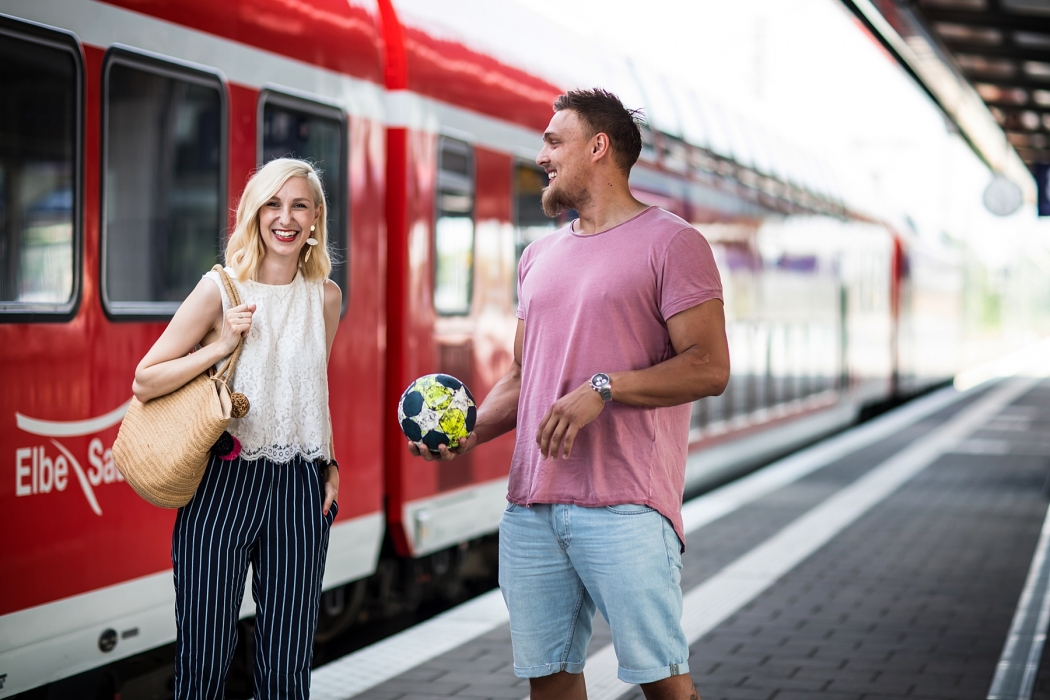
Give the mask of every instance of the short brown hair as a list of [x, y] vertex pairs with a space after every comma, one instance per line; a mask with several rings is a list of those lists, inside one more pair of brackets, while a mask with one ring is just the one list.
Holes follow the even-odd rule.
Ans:
[[592, 89], [571, 90], [557, 98], [553, 104], [554, 112], [568, 109], [575, 111], [586, 126], [590, 128], [591, 134], [604, 133], [609, 137], [615, 161], [626, 175], [637, 161], [641, 151], [642, 144], [639, 123], [642, 119], [642, 109], [627, 109], [615, 94], [600, 88]]

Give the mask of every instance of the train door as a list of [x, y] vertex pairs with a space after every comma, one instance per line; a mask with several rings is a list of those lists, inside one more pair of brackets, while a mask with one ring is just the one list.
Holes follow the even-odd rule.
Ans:
[[[430, 371], [449, 374], [464, 382], [481, 402], [494, 381], [487, 361], [493, 349], [492, 336], [487, 332], [494, 270], [499, 270], [498, 241], [502, 227], [506, 227], [509, 209], [509, 188], [506, 157], [478, 148], [462, 139], [444, 135], [437, 137], [435, 164], [433, 225], [430, 246], [432, 257], [430, 302], [433, 310]], [[495, 532], [503, 509], [509, 457], [494, 460], [493, 445], [486, 445], [449, 463], [428, 463], [401, 455], [401, 513], [406, 549], [416, 558]], [[401, 379], [406, 386], [416, 376]]]
[[[434, 141], [433, 224], [427, 248], [431, 253], [431, 291], [415, 308], [406, 300], [404, 329], [423, 328], [429, 306], [432, 310], [432, 333], [428, 338], [407, 336], [391, 358], [404, 354], [402, 365], [416, 370], [390, 373], [401, 389], [423, 372], [451, 373], [470, 387], [479, 403], [508, 369], [513, 359], [513, 339], [516, 326], [516, 262], [524, 245], [554, 228], [552, 222], [541, 214], [540, 197], [547, 178], [540, 168], [446, 134]], [[506, 480], [513, 451], [514, 435], [506, 435], [448, 463], [428, 463], [407, 456], [402, 437], [389, 466], [396, 471], [390, 479], [390, 517], [399, 553], [420, 557], [496, 531], [505, 505]], [[413, 251], [422, 252], [414, 225], [408, 225], [408, 298], [415, 298], [413, 278], [421, 269], [413, 261]], [[420, 359], [430, 351], [429, 365]]]

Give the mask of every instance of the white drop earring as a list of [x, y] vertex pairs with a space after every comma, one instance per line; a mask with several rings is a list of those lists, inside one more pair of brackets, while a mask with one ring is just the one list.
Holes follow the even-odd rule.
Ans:
[[[313, 247], [317, 245], [318, 241], [311, 235], [306, 242], [311, 248], [308, 248], [304, 257], [304, 263], [308, 261]], [[316, 226], [311, 224], [310, 230], [312, 234], [315, 230]]]

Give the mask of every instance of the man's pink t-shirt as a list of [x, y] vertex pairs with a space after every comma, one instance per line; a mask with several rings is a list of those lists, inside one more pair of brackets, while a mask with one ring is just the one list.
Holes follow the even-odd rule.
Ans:
[[681, 541], [685, 542], [681, 513], [691, 405], [646, 409], [610, 401], [596, 419], [578, 433], [569, 459], [543, 460], [535, 439], [538, 426], [551, 405], [598, 373], [645, 369], [675, 356], [666, 321], [674, 315], [709, 300], [722, 298], [721, 280], [709, 245], [702, 235], [681, 218], [653, 206], [628, 221], [596, 235], [576, 234], [571, 224], [526, 247], [518, 269], [519, 303], [517, 316], [525, 322], [521, 391], [518, 405], [516, 443], [509, 481], [508, 501], [525, 506], [535, 503], [568, 503], [591, 507], [631, 503], [648, 505], [669, 519]]

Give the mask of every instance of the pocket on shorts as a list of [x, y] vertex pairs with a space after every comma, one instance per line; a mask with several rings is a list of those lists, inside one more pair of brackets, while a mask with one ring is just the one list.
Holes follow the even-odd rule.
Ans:
[[508, 501], [506, 506], [505, 509], [505, 513], [510, 513], [515, 511], [517, 507], [517, 505], [513, 503]]
[[606, 510], [617, 515], [642, 515], [655, 512], [655, 509], [649, 506], [638, 504], [619, 504], [617, 505], [604, 506]]

